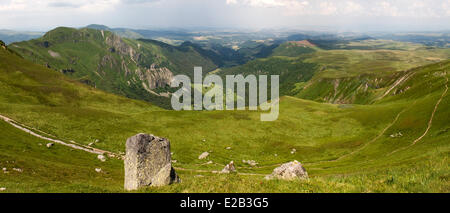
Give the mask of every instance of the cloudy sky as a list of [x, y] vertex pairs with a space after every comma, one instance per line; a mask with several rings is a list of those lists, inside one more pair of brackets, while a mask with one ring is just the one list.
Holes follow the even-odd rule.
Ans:
[[260, 29], [265, 28], [321, 28], [337, 30], [352, 30], [356, 31], [375, 30], [450, 30], [450, 0], [338, 0], [0, 0], [0, 28], [7, 29], [34, 30], [47, 30], [59, 26], [66, 26], [79, 27], [94, 23], [107, 25], [113, 27], [122, 27], [145, 28], [161, 27], [165, 28], [176, 27], [188, 28], [195, 27], [244, 28]]

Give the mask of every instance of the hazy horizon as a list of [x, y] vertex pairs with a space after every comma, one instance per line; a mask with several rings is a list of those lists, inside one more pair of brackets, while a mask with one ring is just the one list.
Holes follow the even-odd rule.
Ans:
[[306, 0], [177, 0], [66, 0], [62, 1], [50, 0], [1, 0], [0, 5], [0, 19], [1, 29], [36, 31], [47, 31], [59, 26], [76, 27], [81, 27], [91, 24], [100, 24], [115, 28], [119, 27], [139, 29], [168, 29], [172, 28], [187, 29], [215, 28], [220, 29], [249, 29], [253, 30], [274, 29], [346, 31], [364, 32], [371, 31], [384, 31], [388, 32], [403, 31], [443, 31], [450, 30], [450, 0], [388, 0], [380, 1], [348, 0], [320, 0], [316, 1]]

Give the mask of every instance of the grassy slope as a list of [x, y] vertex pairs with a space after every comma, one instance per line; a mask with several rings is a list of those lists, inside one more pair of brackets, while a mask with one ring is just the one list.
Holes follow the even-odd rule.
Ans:
[[383, 94], [387, 89], [391, 85], [405, 74], [403, 71], [419, 66], [430, 64], [449, 59], [450, 57], [450, 49], [429, 48], [419, 45], [400, 42], [378, 41], [363, 41], [348, 44], [348, 48], [354, 48], [360, 46], [367, 48], [367, 50], [338, 50], [318, 51], [311, 54], [302, 56], [305, 62], [320, 64], [321, 70], [306, 84], [297, 84], [295, 89], [296, 97], [313, 100], [321, 102], [366, 104], [371, 103]]
[[273, 56], [281, 56], [296, 57], [305, 54], [312, 53], [316, 51], [319, 51], [320, 49], [314, 46], [310, 46], [300, 45], [290, 42], [286, 42], [282, 44], [281, 44], [276, 48], [274, 49], [272, 54], [270, 55]]
[[[287, 57], [283, 56], [275, 56], [271, 57], [262, 59], [257, 59], [249, 62], [244, 65], [228, 68], [222, 69], [218, 74], [223, 76], [228, 75], [236, 75], [241, 74], [245, 76], [250, 74], [257, 75], [279, 75], [280, 87], [280, 95], [291, 95], [296, 94], [292, 92], [295, 88], [295, 83], [306, 82], [311, 79], [314, 75], [318, 68], [317, 64], [313, 63], [306, 63], [300, 60], [296, 60], [296, 58]], [[270, 77], [268, 77], [268, 88], [270, 88]]]
[[221, 69], [218, 73], [223, 75], [234, 74], [280, 74], [280, 94], [287, 95], [322, 102], [345, 104], [367, 104], [372, 103], [384, 93], [398, 79], [405, 75], [408, 69], [449, 59], [450, 55], [450, 49], [434, 48], [412, 43], [371, 40], [356, 42], [352, 42], [335, 50], [323, 50], [317, 47], [304, 47], [289, 43], [284, 43], [275, 49], [271, 57], [251, 61], [243, 65], [230, 68]]
[[[165, 187], [142, 190], [152, 192], [347, 192], [388, 191], [449, 192], [448, 177], [449, 130], [448, 122], [450, 97], [446, 95], [436, 113], [430, 132], [417, 144], [410, 146], [411, 142], [422, 134], [437, 100], [442, 93], [450, 62], [425, 67], [417, 70], [420, 75], [404, 83], [413, 87], [398, 96], [388, 96], [375, 105], [343, 107], [287, 97], [282, 98], [279, 119], [274, 122], [259, 122], [260, 112], [239, 111], [185, 112], [164, 111], [142, 102], [130, 100], [101, 92], [68, 80], [60, 74], [24, 60], [15, 55], [0, 50], [0, 113], [66, 140], [72, 140], [86, 144], [98, 139], [97, 147], [113, 151], [123, 151], [126, 138], [139, 132], [146, 132], [170, 138], [172, 144], [173, 158], [177, 160], [176, 167], [198, 170], [219, 170], [232, 159], [236, 162], [239, 172], [261, 174], [252, 176], [238, 175], [217, 175], [210, 172], [202, 173], [203, 177], [195, 177], [199, 172], [177, 169], [184, 183]], [[43, 148], [36, 144], [45, 142], [13, 129], [7, 124], [0, 122], [2, 152], [0, 156], [0, 162], [3, 167], [17, 167], [25, 169], [23, 173], [1, 174], [0, 187], [6, 186], [9, 192], [38, 191], [43, 192], [66, 191], [100, 192], [107, 191], [121, 191], [123, 176], [122, 163], [111, 159], [101, 165], [92, 154], [71, 151], [56, 144], [55, 149]], [[303, 162], [312, 178], [307, 181], [264, 181], [263, 174], [269, 174], [275, 165], [295, 159]], [[397, 122], [376, 140], [372, 141], [404, 109]], [[249, 159], [256, 160], [262, 168], [251, 168], [240, 161]], [[204, 151], [212, 151], [207, 160], [196, 159]], [[92, 172], [95, 167], [101, 167], [107, 173], [99, 174]], [[399, 138], [392, 138], [388, 136], [399, 131], [405, 136]], [[395, 149], [410, 147], [388, 156]], [[210, 159], [217, 164], [201, 165]], [[342, 160], [326, 162], [348, 154]], [[297, 148], [296, 154], [289, 154], [292, 148]], [[26, 158], [17, 150], [25, 150]], [[232, 149], [226, 150], [229, 145]]]

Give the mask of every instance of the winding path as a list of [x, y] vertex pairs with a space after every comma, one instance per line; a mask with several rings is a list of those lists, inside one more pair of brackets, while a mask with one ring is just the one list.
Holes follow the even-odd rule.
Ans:
[[[37, 133], [38, 132], [55, 137], [50, 134], [41, 131], [27, 126], [19, 123], [8, 117], [0, 115], [0, 119], [21, 130], [30, 134], [34, 136], [45, 140], [63, 145], [71, 148], [84, 151], [95, 154], [108, 155], [108, 156], [124, 160], [124, 155], [80, 144], [73, 142], [70, 143], [55, 139], [50, 138]], [[324, 162], [335, 162], [352, 155], [360, 151], [380, 138], [390, 128], [395, 124], [403, 112], [415, 105], [416, 100], [410, 107], [406, 108], [399, 112], [393, 121], [380, 132], [377, 136], [367, 143], [353, 151], [347, 154], [343, 155], [338, 158], [333, 160], [329, 160], [321, 161], [310, 163], [305, 163], [305, 165], [315, 165]], [[434, 109], [430, 117], [427, 127], [425, 131], [421, 136], [416, 139], [408, 146], [395, 150], [387, 155], [390, 155], [394, 153], [408, 148], [414, 145], [427, 135], [432, 125], [433, 119], [438, 107], [448, 91], [448, 83], [449, 79], [446, 77], [445, 89], [440, 98], [435, 105]], [[200, 173], [214, 173], [214, 171], [208, 170], [190, 169], [178, 167], [173, 167], [176, 169], [186, 171], [190, 171]], [[264, 168], [278, 166], [282, 164], [274, 164], [270, 165], [247, 167], [236, 167], [239, 168], [244, 168], [248, 169], [257, 168]], [[247, 173], [239, 173], [237, 174], [244, 175], [249, 175], [262, 176], [265, 174]], [[404, 78], [408, 78], [412, 75], [409, 75], [396, 82], [396, 83], [389, 91], [404, 80]]]
[[[405, 108], [397, 114], [394, 120], [390, 123], [374, 138], [368, 142], [363, 145], [359, 147], [355, 150], [347, 154], [345, 154], [337, 158], [332, 160], [328, 160], [320, 161], [312, 163], [304, 163], [307, 165], [314, 165], [325, 162], [335, 162], [352, 155], [360, 151], [377, 140], [382, 136], [384, 135], [386, 131], [394, 125], [397, 121], [402, 113], [406, 111], [409, 108]], [[411, 106], [412, 106], [416, 103], [414, 102]]]
[[[116, 153], [111, 152], [92, 147], [74, 143], [70, 143], [55, 139], [50, 138], [37, 133], [35, 132], [38, 132], [45, 133], [43, 132], [39, 130], [31, 130], [31, 128], [21, 124], [15, 121], [14, 120], [2, 115], [0, 115], [0, 119], [1, 119], [6, 122], [15, 127], [34, 136], [51, 142], [56, 143], [75, 149], [80, 150], [91, 153], [96, 154], [102, 155], [106, 154], [110, 157], [120, 157], [120, 155]], [[44, 134], [51, 135], [46, 133]]]
[[386, 95], [387, 95], [395, 88], [400, 84], [404, 82], [410, 78], [410, 77], [414, 75], [414, 73], [410, 72], [412, 73], [409, 73], [402, 77], [396, 81], [394, 83], [384, 94], [376, 99], [377, 100], [383, 99]]
[[426, 129], [422, 135], [416, 139], [409, 145], [405, 147], [395, 150], [388, 154], [389, 155], [391, 155], [397, 152], [408, 148], [414, 145], [425, 137], [429, 131], [432, 125], [433, 119], [438, 108], [438, 107], [448, 91], [448, 82], [449, 80], [447, 76], [446, 78], [445, 89], [438, 101], [436, 103], [433, 111], [428, 122], [427, 128]]
[[[5, 116], [0, 115], [0, 119], [8, 123], [16, 128], [21, 130], [41, 139], [46, 140], [50, 142], [56, 143], [75, 149], [84, 151], [90, 153], [94, 154], [105, 155], [105, 153], [109, 157], [117, 158], [122, 160], [124, 159], [124, 155], [104, 150], [99, 149], [73, 142], [69, 143], [57, 139], [49, 138], [40, 134], [50, 135], [55, 138], [55, 136], [36, 129], [34, 129], [25, 125], [21, 124], [14, 120]], [[174, 167], [175, 169], [185, 171], [190, 171], [200, 173], [214, 173], [218, 174], [220, 171], [207, 170], [191, 169], [179, 167]], [[265, 176], [265, 174], [250, 173], [246, 173], [236, 172], [240, 175], [261, 176]], [[240, 168], [247, 168], [245, 167], [237, 167]], [[40, 132], [41, 134], [35, 133]], [[257, 168], [259, 167], [254, 167]]]

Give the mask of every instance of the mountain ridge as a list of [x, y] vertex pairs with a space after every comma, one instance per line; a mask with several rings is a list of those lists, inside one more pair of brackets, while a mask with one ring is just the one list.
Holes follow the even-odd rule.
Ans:
[[13, 43], [8, 46], [27, 59], [64, 73], [70, 77], [97, 88], [117, 94], [136, 99], [146, 100], [169, 109], [169, 101], [165, 92], [158, 93], [153, 90], [159, 87], [166, 88], [173, 76], [177, 74], [193, 75], [193, 66], [203, 66], [205, 70], [214, 70], [217, 66], [209, 59], [204, 57], [193, 48], [187, 48], [182, 51], [177, 47], [166, 44], [123, 38], [109, 31], [85, 28], [79, 29], [63, 27], [59, 27], [46, 33], [40, 38], [22, 42]]

